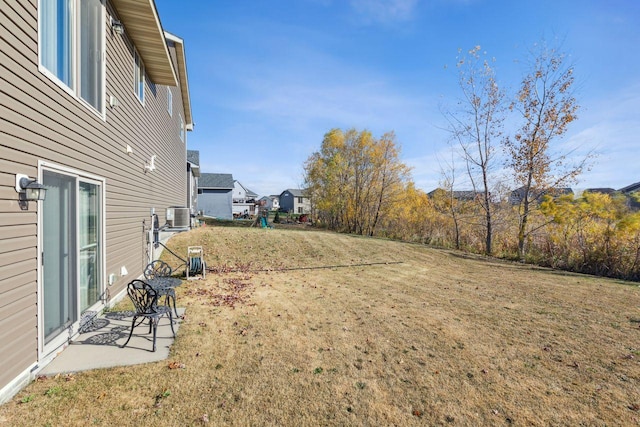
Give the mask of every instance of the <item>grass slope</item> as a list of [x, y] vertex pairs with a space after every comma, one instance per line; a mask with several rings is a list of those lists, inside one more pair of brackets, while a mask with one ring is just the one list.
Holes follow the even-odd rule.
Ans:
[[[173, 237], [168, 246], [183, 255], [188, 245], [203, 244], [208, 266], [216, 270], [203, 281], [189, 281], [178, 289], [178, 303], [188, 309], [168, 362], [94, 371], [35, 382], [0, 409], [0, 421], [6, 425], [267, 425], [640, 425], [640, 328], [640, 292], [634, 284], [540, 269], [409, 244], [321, 232], [273, 229], [205, 227]], [[163, 258], [177, 267], [179, 262], [166, 253]]]

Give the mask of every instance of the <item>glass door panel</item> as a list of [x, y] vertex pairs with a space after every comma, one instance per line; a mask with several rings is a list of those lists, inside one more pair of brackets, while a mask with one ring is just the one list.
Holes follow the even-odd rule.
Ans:
[[76, 211], [76, 178], [48, 171], [43, 171], [43, 184], [48, 189], [46, 198], [43, 202], [42, 229], [43, 235], [42, 244], [43, 252], [42, 257], [44, 338], [47, 343], [72, 324], [77, 321], [77, 299], [76, 294], [77, 284]]
[[80, 310], [84, 311], [100, 299], [100, 279], [101, 275], [100, 266], [100, 262], [101, 256], [100, 252], [101, 222], [101, 190], [99, 185], [94, 184], [87, 182], [79, 182], [79, 236], [80, 248], [79, 252], [80, 268]]

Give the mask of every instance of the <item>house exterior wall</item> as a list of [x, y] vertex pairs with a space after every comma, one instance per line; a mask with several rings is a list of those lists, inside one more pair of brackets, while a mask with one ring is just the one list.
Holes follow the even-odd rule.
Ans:
[[296, 214], [309, 214], [311, 211], [311, 207], [310, 200], [306, 197], [296, 195], [288, 190], [286, 190], [279, 196], [279, 201], [280, 209], [289, 212]]
[[232, 210], [234, 214], [242, 214], [246, 213], [254, 215], [255, 199], [248, 194], [246, 189], [239, 181], [235, 180], [234, 185], [232, 200], [233, 204]]
[[252, 216], [255, 212], [256, 202], [256, 196], [251, 190], [247, 190], [239, 181], [235, 180], [234, 183], [233, 195], [232, 199], [233, 203], [233, 214], [239, 214], [241, 215], [246, 213]]
[[295, 212], [294, 207], [294, 197], [292, 193], [288, 191], [284, 191], [280, 196], [279, 201], [280, 199], [280, 209], [289, 212]]
[[204, 216], [225, 219], [233, 219], [232, 189], [198, 189], [198, 206], [200, 211], [202, 211]]
[[264, 207], [269, 210], [276, 210], [280, 208], [278, 196], [264, 196], [258, 200], [264, 203]]
[[280, 196], [270, 196], [269, 199], [271, 203], [270, 204], [270, 209], [274, 210], [278, 210], [280, 208], [279, 197]]
[[305, 197], [295, 197], [294, 200], [295, 207], [294, 208], [295, 213], [306, 214], [310, 214], [311, 212], [311, 204], [309, 198]]
[[[133, 86], [133, 46], [126, 35], [112, 34], [109, 25], [109, 15], [118, 16], [107, 0], [104, 16], [105, 42], [105, 115], [104, 119], [39, 71], [38, 48], [38, 0], [14, 0], [0, 2], [0, 30], [4, 39], [0, 46], [0, 352], [3, 356], [4, 368], [0, 373], [0, 402], [24, 381], [25, 373], [31, 375], [39, 369], [47, 356], [39, 350], [38, 320], [39, 314], [39, 210], [44, 202], [30, 202], [27, 210], [21, 210], [15, 188], [15, 175], [19, 173], [41, 179], [45, 165], [85, 174], [103, 180], [104, 268], [101, 277], [107, 300], [121, 292], [130, 280], [140, 275], [146, 262], [146, 236], [143, 230], [150, 224], [150, 211], [153, 207], [164, 224], [165, 207], [184, 204], [186, 187], [186, 142], [179, 138], [179, 115], [184, 115], [179, 87], [171, 87], [174, 114], [170, 117], [167, 110], [167, 88], [146, 81], [144, 106], [138, 101]], [[146, 172], [143, 165], [156, 155], [154, 172]], [[111, 94], [120, 102], [116, 108], [110, 108], [108, 101]], [[110, 273], [116, 273], [116, 281], [108, 287], [107, 278]], [[119, 277], [122, 265], [129, 271], [127, 276]], [[127, 145], [132, 148], [132, 153], [126, 154]]]
[[196, 215], [199, 209], [197, 205], [198, 193], [198, 177], [194, 174], [192, 169], [188, 163], [187, 165], [187, 207], [189, 208], [192, 215]]

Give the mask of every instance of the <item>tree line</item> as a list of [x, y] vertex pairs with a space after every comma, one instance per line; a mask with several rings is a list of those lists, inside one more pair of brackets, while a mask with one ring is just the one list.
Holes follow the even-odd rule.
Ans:
[[[618, 194], [585, 193], [579, 198], [561, 194], [560, 189], [573, 183], [588, 166], [591, 154], [579, 158], [570, 150], [563, 150], [561, 141], [570, 124], [577, 119], [578, 104], [574, 94], [574, 69], [566, 63], [566, 54], [541, 43], [533, 52], [517, 92], [509, 98], [498, 83], [492, 60], [477, 46], [457, 58], [458, 80], [462, 95], [453, 109], [443, 109], [450, 135], [451, 161], [441, 163], [441, 187], [428, 195], [416, 187], [411, 176], [411, 169], [400, 160], [400, 147], [393, 132], [376, 137], [366, 130], [333, 129], [325, 134], [320, 148], [305, 161], [305, 187], [312, 204], [312, 216], [317, 225], [338, 231], [370, 236], [378, 236], [459, 249], [574, 271], [635, 280], [640, 280], [640, 213], [631, 209], [627, 198]], [[461, 180], [472, 189], [464, 192], [457, 189]], [[507, 120], [515, 130], [504, 131]], [[518, 192], [505, 191], [516, 187]]]

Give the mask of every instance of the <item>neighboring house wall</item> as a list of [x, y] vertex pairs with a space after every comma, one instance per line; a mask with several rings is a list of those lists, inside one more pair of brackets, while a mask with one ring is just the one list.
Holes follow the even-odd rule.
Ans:
[[266, 209], [271, 210], [276, 210], [280, 208], [279, 201], [279, 196], [276, 196], [273, 195], [269, 196], [264, 196], [258, 200], [263, 204], [263, 205]]
[[281, 193], [279, 199], [280, 209], [289, 212], [297, 214], [309, 214], [311, 211], [311, 206], [309, 198], [305, 197], [303, 190], [297, 189], [288, 189]]
[[203, 215], [223, 219], [233, 219], [233, 208], [232, 199], [234, 186], [234, 182], [232, 174], [218, 173], [202, 173], [199, 179], [198, 198], [198, 206]]
[[[98, 307], [123, 291], [127, 283], [140, 275], [147, 261], [145, 228], [149, 227], [152, 207], [164, 223], [165, 207], [184, 204], [186, 184], [186, 138], [180, 130], [180, 117], [188, 129], [191, 125], [190, 107], [185, 108], [180, 87], [170, 84], [166, 75], [175, 75], [168, 59], [164, 77], [153, 66], [148, 69], [157, 77], [146, 76], [143, 87], [144, 103], [139, 100], [134, 89], [134, 46], [125, 25], [125, 35], [114, 34], [109, 26], [110, 16], [120, 19], [110, 0], [101, 8], [98, 42], [104, 45], [104, 88], [100, 83], [97, 91], [99, 111], [93, 110], [79, 95], [79, 89], [72, 90], [48, 76], [39, 65], [38, 6], [42, 0], [0, 1], [0, 19], [3, 32], [0, 47], [0, 212], [0, 346], [4, 367], [0, 374], [0, 402], [8, 398], [37, 373], [78, 330], [80, 313], [87, 308], [76, 299], [70, 300], [71, 321], [56, 328], [49, 319], [66, 315], [54, 301], [60, 291], [50, 286], [52, 277], [61, 277], [59, 285], [76, 293], [93, 308]], [[48, 186], [47, 198], [42, 202], [29, 202], [27, 209], [22, 210], [14, 187], [16, 174], [25, 174]], [[79, 248], [71, 238], [72, 252], [64, 252], [61, 241], [80, 232]], [[93, 290], [89, 292], [74, 280], [90, 281]], [[63, 272], [62, 260], [66, 256], [73, 266]], [[176, 66], [177, 57], [174, 44], [168, 54]], [[168, 114], [168, 93], [171, 93], [173, 114]], [[58, 264], [48, 263], [42, 267], [44, 259], [59, 260]], [[153, 155], [155, 170], [146, 170]], [[101, 82], [102, 71], [90, 76]], [[108, 284], [109, 274], [115, 274], [113, 284]], [[164, 36], [160, 32], [155, 36], [164, 44]], [[122, 266], [129, 272], [125, 277], [120, 274]], [[110, 107], [110, 95], [118, 105]], [[138, 18], [129, 16], [129, 22]]]
[[200, 175], [199, 158], [199, 151], [193, 150], [187, 150], [187, 207], [189, 208], [192, 215], [197, 215], [199, 209], [197, 205], [198, 195], [198, 179]]
[[232, 191], [227, 189], [198, 189], [198, 204], [199, 208], [205, 216], [223, 219], [233, 219], [232, 210]]
[[277, 210], [280, 208], [279, 197], [279, 195], [271, 195], [270, 198], [272, 202], [272, 204], [271, 202], [272, 209]]
[[242, 214], [246, 212], [251, 215], [254, 214], [255, 202], [256, 202], [257, 194], [243, 186], [239, 181], [235, 180], [234, 182], [233, 197], [233, 214]]
[[187, 163], [187, 205], [192, 215], [196, 215], [198, 211], [197, 201], [198, 195], [197, 191], [198, 189], [198, 178], [199, 174], [198, 169], [193, 167], [190, 163]]

